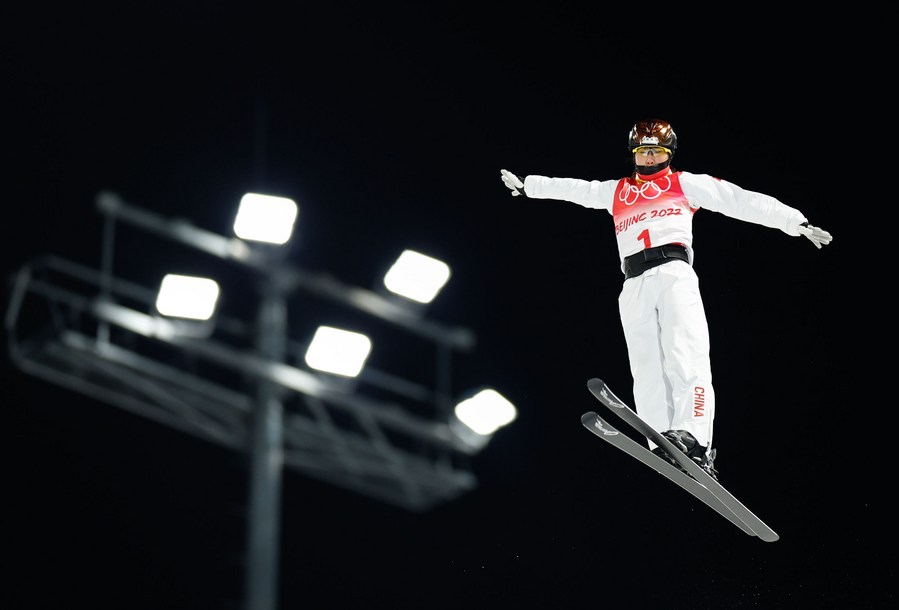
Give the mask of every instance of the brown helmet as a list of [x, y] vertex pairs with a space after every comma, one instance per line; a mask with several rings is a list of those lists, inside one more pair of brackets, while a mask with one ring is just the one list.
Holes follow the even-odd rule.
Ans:
[[659, 146], [667, 148], [673, 152], [677, 146], [677, 137], [671, 125], [666, 121], [658, 119], [645, 119], [637, 122], [632, 128], [629, 134], [628, 141], [628, 150], [632, 153], [637, 147], [644, 146]]

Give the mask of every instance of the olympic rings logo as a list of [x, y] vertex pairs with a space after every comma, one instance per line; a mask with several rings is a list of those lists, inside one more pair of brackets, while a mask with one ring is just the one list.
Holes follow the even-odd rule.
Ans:
[[659, 197], [670, 189], [672, 185], [670, 175], [664, 177], [667, 183], [663, 186], [660, 185], [661, 179], [651, 182], [644, 182], [639, 185], [629, 184], [619, 192], [618, 199], [626, 205], [630, 206], [634, 204], [642, 197], [649, 200], [655, 199]]

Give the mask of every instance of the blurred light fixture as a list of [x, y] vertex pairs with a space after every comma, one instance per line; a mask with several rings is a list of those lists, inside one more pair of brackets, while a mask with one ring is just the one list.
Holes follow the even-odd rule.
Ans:
[[388, 290], [407, 298], [422, 303], [430, 303], [450, 278], [450, 268], [446, 263], [420, 253], [408, 249], [403, 251], [387, 272], [384, 278], [384, 284]]
[[213, 316], [220, 292], [218, 283], [211, 279], [206, 278], [172, 274], [167, 274], [162, 280], [156, 301], [156, 308], [159, 313], [165, 316], [195, 320], [208, 320]]
[[242, 239], [277, 244], [284, 244], [290, 239], [296, 218], [298, 214], [298, 207], [292, 199], [252, 193], [247, 193], [241, 199], [238, 211], [233, 228], [236, 235]]
[[314, 335], [305, 355], [306, 364], [314, 369], [326, 372], [349, 377], [355, 377], [360, 373], [371, 350], [371, 340], [363, 334], [327, 326], [319, 326]]
[[517, 418], [517, 410], [515, 406], [495, 390], [487, 388], [480, 391], [473, 396], [458, 403], [454, 410], [456, 418], [479, 435], [489, 435], [494, 433], [497, 429], [510, 423]]

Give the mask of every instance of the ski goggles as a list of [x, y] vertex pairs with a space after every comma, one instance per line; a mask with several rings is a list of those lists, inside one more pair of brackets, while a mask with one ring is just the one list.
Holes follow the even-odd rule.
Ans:
[[671, 150], [667, 148], [663, 147], [655, 146], [641, 146], [634, 149], [632, 153], [641, 155], [645, 157], [651, 154], [655, 156], [666, 154], [670, 154]]

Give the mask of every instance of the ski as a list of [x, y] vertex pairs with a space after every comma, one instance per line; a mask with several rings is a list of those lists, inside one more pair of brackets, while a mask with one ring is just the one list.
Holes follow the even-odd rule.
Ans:
[[[673, 446], [667, 439], [641, 419], [637, 413], [618, 398], [601, 379], [593, 378], [588, 381], [588, 388], [595, 397], [627, 423], [654, 443], [667, 451], [687, 472], [689, 476], [654, 454], [646, 448], [630, 439], [623, 442], [618, 439], [625, 437], [594, 413], [585, 413], [580, 420], [592, 432], [656, 470], [689, 492], [750, 535], [754, 535], [767, 542], [773, 542], [779, 539], [779, 535], [753, 513], [718, 482], [689, 458]], [[606, 435], [597, 427], [598, 423], [617, 433]]]
[[694, 479], [620, 432], [596, 413], [591, 411], [581, 416], [582, 425], [599, 437], [645, 464], [674, 482], [722, 515], [749, 535], [755, 536], [755, 532], [744, 523], [712, 493], [704, 486]]

